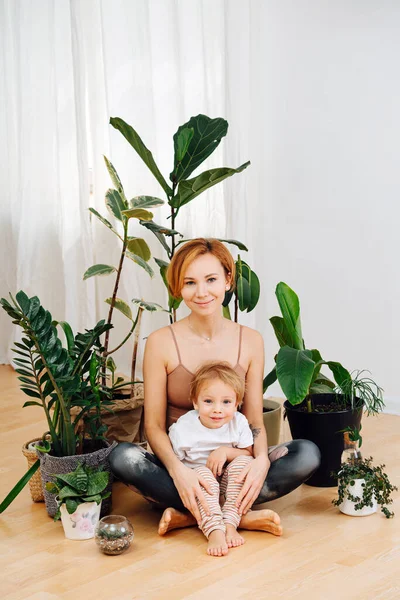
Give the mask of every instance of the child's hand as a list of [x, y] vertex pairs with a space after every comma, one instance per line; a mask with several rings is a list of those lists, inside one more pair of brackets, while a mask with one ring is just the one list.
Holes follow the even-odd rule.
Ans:
[[220, 447], [210, 453], [206, 465], [212, 472], [214, 477], [221, 476], [222, 472], [224, 466], [227, 461], [227, 451], [225, 447]]

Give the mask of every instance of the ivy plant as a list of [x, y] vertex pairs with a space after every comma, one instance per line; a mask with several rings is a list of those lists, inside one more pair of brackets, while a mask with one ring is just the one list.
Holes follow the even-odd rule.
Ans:
[[[335, 506], [339, 506], [346, 498], [355, 503], [355, 510], [360, 510], [365, 507], [372, 506], [372, 502], [374, 498], [381, 509], [386, 518], [390, 518], [395, 515], [387, 508], [393, 501], [391, 496], [398, 488], [390, 483], [388, 476], [384, 471], [385, 464], [374, 466], [371, 457], [352, 463], [343, 463], [339, 472], [333, 474], [338, 480], [338, 498], [331, 501]], [[362, 484], [363, 492], [362, 497], [354, 496], [349, 490], [349, 486], [354, 485], [356, 479], [363, 479], [364, 483]]]

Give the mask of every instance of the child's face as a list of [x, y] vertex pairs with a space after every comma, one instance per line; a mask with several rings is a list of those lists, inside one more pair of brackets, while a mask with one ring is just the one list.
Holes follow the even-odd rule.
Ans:
[[237, 409], [237, 402], [236, 395], [233, 389], [222, 381], [218, 379], [214, 379], [205, 382], [201, 388], [197, 398], [193, 403], [196, 410], [198, 410], [201, 423], [206, 427], [212, 429], [221, 427], [230, 421], [233, 417]]

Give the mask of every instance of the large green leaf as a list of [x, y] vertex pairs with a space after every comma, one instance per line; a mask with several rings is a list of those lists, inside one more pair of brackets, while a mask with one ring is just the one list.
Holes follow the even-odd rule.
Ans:
[[[127, 317], [128, 319], [132, 320], [132, 312], [130, 307], [126, 302], [119, 298], [116, 298], [115, 301], [114, 307]], [[112, 298], [108, 298], [104, 301], [110, 305], [111, 305], [112, 301]]]
[[290, 403], [294, 405], [301, 403], [309, 393], [309, 388], [312, 380], [315, 364], [311, 357], [311, 352], [308, 350], [302, 350], [283, 346], [278, 353], [276, 363], [276, 369], [279, 382], [283, 392]]
[[[212, 119], [205, 115], [200, 114], [193, 117], [186, 123], [180, 126], [174, 136], [174, 147], [175, 151], [174, 164], [174, 169], [170, 175], [170, 180], [175, 183], [185, 180], [206, 158], [212, 154], [219, 144], [222, 138], [226, 135], [228, 128], [228, 122], [221, 118]], [[192, 128], [193, 134], [189, 132]], [[190, 143], [186, 146], [188, 140]]]
[[266, 375], [263, 381], [263, 393], [265, 393], [268, 387], [273, 384], [277, 380], [277, 376], [276, 367], [274, 367], [268, 375]]
[[151, 221], [153, 218], [153, 213], [142, 208], [132, 208], [127, 210], [123, 210], [122, 213], [125, 217], [129, 219], [131, 218], [135, 218], [139, 220], [147, 221]]
[[237, 173], [241, 172], [250, 165], [250, 162], [248, 161], [236, 169], [227, 167], [216, 168], [206, 171], [195, 177], [189, 180], [180, 181], [178, 188], [178, 193], [171, 199], [170, 204], [173, 208], [178, 208], [186, 204], [209, 188], [228, 178]]
[[152, 268], [150, 266], [144, 259], [137, 255], [129, 251], [126, 251], [126, 256], [131, 260], [140, 266], [152, 277], [154, 276], [154, 272]]
[[276, 295], [287, 330], [292, 339], [293, 347], [300, 350], [305, 348], [302, 337], [299, 300], [296, 294], [287, 284], [280, 282], [276, 288]]
[[217, 238], [219, 241], [237, 246], [240, 250], [248, 251], [248, 248], [241, 242], [236, 240], [230, 239], [225, 239]]
[[110, 212], [116, 218], [121, 221], [123, 220], [123, 213], [128, 207], [123, 200], [120, 194], [117, 190], [113, 189], [109, 189], [106, 194], [105, 198], [105, 202], [106, 206]]
[[119, 130], [141, 158], [160, 184], [168, 196], [172, 196], [172, 190], [157, 167], [152, 154], [145, 145], [135, 130], [128, 124], [119, 118], [111, 118], [110, 123], [115, 129]]
[[153, 196], [149, 196], [143, 195], [145, 196], [138, 196], [131, 199], [128, 204], [129, 204], [130, 208], [144, 208], [146, 209], [160, 206], [166, 203], [162, 200]]
[[98, 264], [90, 267], [84, 274], [83, 279], [85, 280], [93, 276], [97, 276], [108, 275], [118, 270], [114, 267], [109, 265], [102, 264]]
[[352, 379], [350, 372], [342, 366], [339, 362], [333, 361], [328, 361], [324, 363], [331, 369], [334, 378], [336, 383], [340, 388], [351, 389]]
[[112, 224], [95, 210], [96, 209], [90, 208], [89, 207], [89, 211], [93, 214], [105, 225], [111, 230], [113, 231], [113, 233], [119, 237], [120, 237], [119, 233], [115, 230]]
[[150, 312], [158, 312], [162, 311], [165, 312], [169, 312], [157, 303], [148, 302], [140, 299], [133, 298], [135, 299], [132, 299], [132, 303], [133, 303], [139, 307]]
[[2, 502], [0, 505], [0, 514], [6, 509], [22, 490], [32, 477], [39, 468], [40, 466], [40, 461], [36, 460], [26, 473], [23, 476], [14, 487]]
[[190, 142], [193, 137], [194, 133], [194, 129], [192, 128], [184, 127], [179, 129], [178, 133], [176, 135], [176, 140], [174, 137], [175, 155], [175, 164], [181, 163], [188, 150]]
[[128, 239], [127, 248], [130, 252], [142, 258], [143, 260], [148, 261], [151, 257], [151, 253], [149, 247], [144, 239], [135, 237], [129, 237]]
[[111, 179], [115, 187], [116, 188], [125, 204], [127, 204], [127, 200], [124, 191], [121, 181], [118, 175], [116, 170], [113, 165], [108, 159], [107, 157], [103, 155], [104, 160]]
[[248, 264], [241, 260], [242, 264], [242, 275], [248, 282], [250, 290], [250, 299], [247, 305], [247, 312], [250, 312], [254, 309], [258, 302], [260, 294], [260, 285], [258, 277], [254, 271], [250, 268]]
[[239, 309], [242, 311], [247, 310], [251, 300], [251, 290], [248, 282], [246, 278], [241, 275], [240, 274], [237, 278], [236, 291], [238, 299], [239, 305]]
[[274, 329], [280, 347], [286, 346], [293, 347], [292, 339], [286, 327], [284, 319], [281, 317], [275, 316], [269, 319]]

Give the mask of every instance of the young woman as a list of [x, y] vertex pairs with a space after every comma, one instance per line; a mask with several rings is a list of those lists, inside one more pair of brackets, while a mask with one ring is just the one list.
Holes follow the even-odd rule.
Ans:
[[235, 267], [233, 257], [222, 243], [213, 239], [198, 238], [183, 244], [172, 259], [167, 275], [170, 291], [175, 298], [182, 298], [190, 311], [189, 315], [170, 326], [159, 329], [150, 335], [147, 341], [144, 359], [145, 427], [148, 440], [154, 454], [128, 443], [119, 444], [110, 457], [112, 469], [117, 477], [147, 499], [167, 508], [160, 521], [159, 532], [161, 536], [171, 529], [202, 522], [197, 500], [209, 515], [209, 509], [201, 487], [211, 493], [209, 485], [200, 474], [184, 465], [174, 453], [167, 432], [172, 423], [192, 408], [190, 400], [190, 386], [197, 368], [206, 361], [227, 361], [245, 381], [246, 389], [242, 410], [250, 425], [254, 441], [254, 458], [242, 471], [238, 480], [243, 486], [237, 500], [237, 506], [241, 517], [240, 528], [274, 532], [277, 526], [275, 512], [267, 510], [250, 511], [251, 505], [262, 503], [282, 496], [292, 491], [309, 478], [319, 465], [320, 455], [318, 448], [308, 440], [291, 441], [281, 445], [268, 454], [267, 436], [263, 423], [262, 385], [264, 370], [264, 349], [262, 337], [258, 332], [223, 318], [222, 305], [226, 291], [233, 287], [235, 279]]

